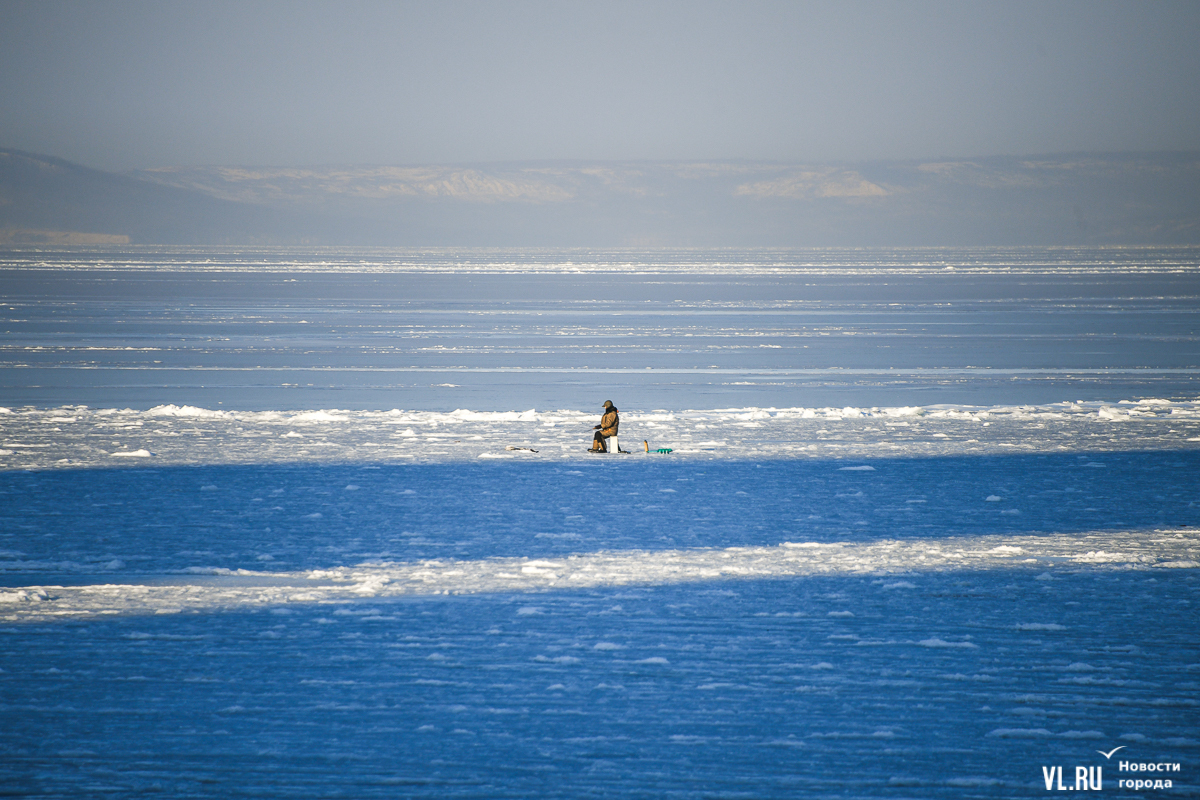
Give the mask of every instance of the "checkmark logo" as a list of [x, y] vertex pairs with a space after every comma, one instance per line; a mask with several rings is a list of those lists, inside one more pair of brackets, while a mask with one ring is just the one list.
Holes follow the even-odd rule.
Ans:
[[1105, 756], [1106, 760], [1111, 759], [1111, 756], [1121, 749], [1124, 749], [1125, 746], [1120, 746], [1108, 752], [1101, 751], [1097, 750], [1098, 753]]

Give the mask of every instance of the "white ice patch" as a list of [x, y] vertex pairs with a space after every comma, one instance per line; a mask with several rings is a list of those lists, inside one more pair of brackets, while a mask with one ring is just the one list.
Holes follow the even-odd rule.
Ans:
[[968, 649], [976, 649], [979, 647], [971, 642], [961, 641], [946, 641], [936, 637], [918, 641], [917, 644], [923, 647], [931, 648]]
[[1056, 623], [1018, 623], [1015, 628], [1022, 631], [1060, 631], [1065, 630], [1065, 627]]
[[319, 410], [296, 414], [290, 418], [291, 423], [304, 424], [334, 423], [348, 421], [347, 417], [336, 411], [331, 411]]
[[206, 409], [192, 406], [177, 406], [172, 404], [153, 407], [145, 412], [145, 416], [152, 417], [203, 418], [208, 419], [215, 419], [226, 418], [230, 416], [230, 412]]
[[[1200, 439], [1200, 401], [1160, 401], [1124, 404], [1062, 403], [1033, 406], [941, 406], [883, 408], [741, 408], [666, 411], [623, 411], [622, 437], [636, 443], [628, 457], [586, 455], [597, 414], [571, 410], [479, 411], [460, 409], [450, 412], [390, 410], [230, 411], [167, 404], [150, 409], [24, 408], [0, 415], [0, 469], [56, 469], [112, 465], [115, 431], [137, 429], [137, 443], [118, 450], [117, 458], [154, 458], [155, 465], [244, 464], [315, 462], [457, 462], [517, 454], [530, 461], [588, 460], [592, 463], [631, 463], [644, 458], [663, 460], [765, 459], [770, 458], [840, 460], [839, 471], [873, 472], [872, 459], [1028, 452], [1163, 450], [1191, 450]], [[1096, 420], [1103, 409], [1123, 424], [1106, 426], [1098, 437]], [[526, 442], [540, 452], [505, 450], [514, 442]], [[1079, 468], [1102, 469], [1105, 463], [1084, 458]], [[693, 435], [703, 425], [706, 439], [696, 442]], [[67, 419], [75, 420], [68, 431], [56, 429]], [[986, 499], [999, 503], [998, 493]]]
[[[611, 551], [581, 554], [554, 560], [496, 558], [471, 561], [440, 560], [411, 563], [375, 563], [291, 573], [199, 568], [193, 572], [209, 576], [201, 583], [183, 576], [161, 577], [138, 584], [21, 587], [9, 590], [0, 616], [7, 620], [85, 617], [100, 614], [146, 614], [165, 608], [195, 610], [285, 605], [291, 603], [347, 603], [363, 597], [378, 598], [444, 594], [513, 593], [728, 580], [772, 579], [825, 575], [889, 575], [1002, 569], [1029, 572], [1049, 565], [1056, 570], [1151, 570], [1159, 568], [1200, 568], [1200, 540], [1190, 536], [1164, 536], [1162, 531], [1137, 530], [1003, 537], [1006, 544], [997, 546], [995, 536], [846, 543], [786, 543], [771, 547], [650, 551]], [[974, 648], [970, 642], [949, 641], [933, 636], [916, 643], [929, 648]], [[1052, 630], [1051, 623], [1023, 623], [1022, 630]], [[520, 606], [517, 615], [540, 615], [542, 606]], [[849, 611], [834, 611], [830, 617], [853, 617]]]

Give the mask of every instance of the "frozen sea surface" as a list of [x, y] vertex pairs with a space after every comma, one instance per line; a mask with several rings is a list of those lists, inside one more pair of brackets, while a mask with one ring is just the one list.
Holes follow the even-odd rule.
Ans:
[[848, 542], [988, 534], [1024, 534], [1200, 525], [1200, 488], [1195, 481], [1200, 445], [1200, 402], [1156, 402], [984, 408], [744, 409], [626, 414], [621, 427], [628, 454], [588, 455], [595, 415], [581, 412], [236, 412], [172, 406], [140, 411], [79, 408], [0, 410], [0, 491], [6, 499], [0, 543], [0, 581], [15, 575], [132, 574], [188, 570], [325, 569], [374, 560], [536, 558], [593, 551], [778, 545], [782, 541]]
[[236, 795], [394, 797], [1019, 797], [1044, 793], [1043, 766], [1101, 766], [1106, 791], [1128, 776], [1096, 751], [1181, 766], [1171, 792], [1193, 795], [1200, 742], [1200, 649], [1196, 637], [1200, 558], [1200, 411], [1196, 403], [1160, 401], [1045, 406], [763, 409], [628, 414], [622, 432], [675, 446], [671, 452], [589, 455], [584, 412], [226, 411], [175, 406], [145, 410], [15, 409], [0, 415], [7, 469], [0, 476], [0, 781], [19, 797]]
[[925, 249], [570, 251], [224, 251], [210, 249], [0, 253], [0, 404], [54, 407], [68, 404], [141, 409], [170, 404], [239, 409], [507, 410], [588, 408], [611, 396], [622, 409], [1020, 404], [1200, 396], [1200, 348], [1195, 318], [1200, 286], [1200, 247], [1173, 248]]
[[[913, 576], [840, 576], [463, 597], [430, 597], [333, 605], [291, 604], [250, 611], [109, 617], [4, 627], [2, 775], [6, 792], [18, 796], [93, 797], [153, 794], [175, 797], [1030, 797], [1044, 794], [1042, 765], [1062, 764], [1070, 785], [1074, 765], [1101, 766], [1104, 791], [1122, 796], [1164, 796], [1162, 792], [1117, 791], [1118, 761], [1181, 763], [1169, 796], [1195, 795], [1197, 691], [1194, 570], [1106, 572], [1082, 569], [1042, 576], [1031, 571], [970, 571]], [[1096, 753], [1126, 746], [1109, 762]]]
[[[5, 257], [0, 410], [0, 793], [21, 797], [768, 797], [1007, 798], [1045, 795], [1047, 769], [1099, 769], [1103, 790], [1126, 798], [1200, 795], [1200, 401], [1197, 394], [1196, 250], [1160, 250], [885, 251], [597, 253], [477, 251], [13, 253]], [[623, 456], [585, 454], [602, 399], [621, 405]], [[1179, 764], [1178, 773], [1121, 772], [1120, 762]], [[1173, 781], [1170, 791], [1118, 786], [1145, 777]]]

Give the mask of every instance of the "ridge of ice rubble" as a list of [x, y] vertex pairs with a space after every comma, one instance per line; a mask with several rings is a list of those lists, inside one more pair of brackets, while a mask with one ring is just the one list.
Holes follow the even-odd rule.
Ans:
[[305, 248], [304, 256], [298, 256], [287, 247], [272, 248], [264, 255], [157, 246], [140, 245], [133, 248], [142, 258], [107, 253], [101, 258], [74, 258], [66, 262], [41, 253], [6, 253], [4, 264], [46, 266], [68, 263], [73, 271], [110, 270], [155, 273], [275, 273], [319, 275], [337, 274], [570, 275], [688, 275], [834, 277], [870, 278], [956, 274], [975, 276], [1097, 276], [1194, 274], [1196, 267], [1185, 253], [1150, 257], [1145, 252], [1148, 248], [1132, 248], [1132, 254], [1116, 253], [1117, 247], [1100, 252], [1073, 252], [1065, 258], [1060, 248], [1008, 247], [986, 255], [977, 249], [856, 247], [770, 249], [767, 253], [753, 248], [728, 252], [696, 252], [689, 248], [611, 249], [566, 252], [555, 249], [517, 254], [488, 247], [360, 248]]
[[[584, 456], [598, 412], [572, 410], [478, 411], [460, 408], [448, 412], [392, 409], [387, 411], [334, 409], [249, 411], [217, 410], [174, 404], [143, 410], [66, 406], [55, 408], [23, 407], [0, 415], [0, 470], [103, 466], [124, 458], [150, 464], [263, 463], [327, 461], [459, 461], [513, 457], [519, 451], [521, 459], [590, 458], [595, 464], [609, 459]], [[1200, 439], [1200, 400], [1149, 399], [1144, 401], [1070, 402], [1033, 406], [982, 406], [944, 405], [885, 407], [662, 409], [623, 411], [621, 441], [633, 458], [650, 452], [656, 457], [707, 459], [792, 458], [841, 460], [861, 472], [869, 471], [865, 458], [1037, 452], [1192, 449]], [[659, 447], [671, 450], [669, 457], [656, 454]], [[1092, 460], [1082, 466], [1097, 468], [1105, 465]]]
[[[1028, 570], [1042, 571], [1200, 569], [1200, 538], [1188, 535], [1166, 535], [1159, 530], [1130, 530], [1069, 534], [1005, 536], [1000, 546], [995, 535], [918, 540], [886, 540], [864, 543], [784, 542], [776, 546], [747, 546], [712, 549], [602, 551], [555, 558], [500, 557], [476, 560], [428, 560], [417, 562], [376, 562], [295, 572], [267, 572], [195, 567], [174, 578], [155, 576], [141, 583], [18, 587], [0, 591], [0, 619], [11, 621], [77, 617], [101, 614], [140, 614], [299, 603], [346, 603], [361, 599], [430, 595], [543, 592], [552, 590], [832, 575], [904, 575], [903, 588], [919, 589], [920, 574], [951, 571]], [[1016, 630], [1035, 632], [1063, 630], [1057, 623], [1018, 623]], [[969, 648], [975, 645], [932, 638], [915, 644], [937, 648]]]
[[[168, 404], [154, 407], [144, 412], [146, 416], [152, 416], [188, 418], [226, 418], [230, 416], [229, 412], [223, 411], [216, 411], [188, 405], [180, 406]], [[128, 408], [124, 412], [129, 413]]]
[[[622, 411], [622, 421], [660, 422], [684, 419], [718, 421], [761, 421], [777, 419], [825, 419], [894, 418], [969, 419], [995, 416], [1013, 418], [1061, 418], [1089, 415], [1097, 419], [1130, 419], [1163, 414], [1188, 418], [1200, 418], [1200, 400], [1169, 400], [1153, 398], [1141, 400], [1063, 402], [1033, 405], [998, 405], [992, 406], [945, 404], [891, 407], [755, 407], [669, 410], [665, 409]], [[209, 409], [188, 405], [165, 404], [142, 411], [128, 408], [91, 409], [86, 406], [0, 408], [0, 415], [61, 417], [68, 416], [117, 416], [124, 419], [147, 417], [166, 417], [200, 419], [235, 419], [245, 422], [277, 421], [283, 423], [349, 422], [364, 419], [390, 420], [398, 424], [420, 424], [464, 422], [523, 422], [558, 423], [598, 417], [598, 411], [562, 410], [491, 411], [460, 408], [448, 412], [394, 409], [384, 411], [336, 409], [246, 411]]]

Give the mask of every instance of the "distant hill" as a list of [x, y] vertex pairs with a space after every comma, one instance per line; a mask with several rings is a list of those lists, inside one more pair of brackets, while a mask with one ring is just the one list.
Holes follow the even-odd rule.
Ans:
[[87, 168], [60, 159], [12, 150], [0, 150], [0, 243], [21, 244], [49, 244], [150, 243], [207, 244], [276, 240], [291, 235], [292, 213], [276, 213], [269, 208], [227, 201], [200, 191], [173, 187], [134, 175], [115, 174]]
[[740, 162], [520, 163], [510, 164], [293, 168], [184, 167], [115, 174], [93, 170], [50, 157], [0, 149], [0, 242], [65, 241], [62, 237], [128, 237], [133, 243], [592, 246], [756, 246], [1200, 244], [1200, 153], [1101, 154], [825, 165]]

